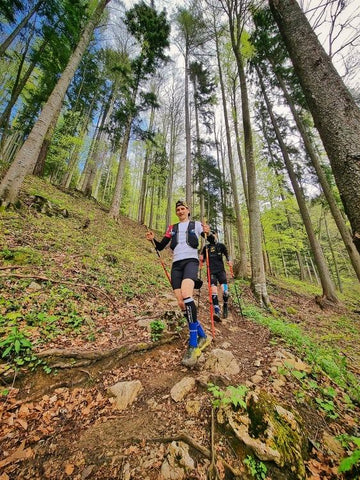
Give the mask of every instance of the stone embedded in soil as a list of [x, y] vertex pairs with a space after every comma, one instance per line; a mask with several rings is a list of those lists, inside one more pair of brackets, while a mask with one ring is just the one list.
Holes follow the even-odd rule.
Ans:
[[143, 388], [141, 382], [137, 380], [133, 381], [119, 382], [108, 388], [108, 392], [115, 397], [115, 406], [120, 410], [125, 410], [128, 406], [134, 402], [138, 394]]
[[220, 349], [213, 349], [209, 354], [204, 366], [208, 370], [214, 373], [220, 374], [233, 375], [237, 374], [241, 371], [238, 363], [235, 358], [232, 352]]
[[185, 396], [189, 393], [195, 388], [196, 382], [194, 378], [192, 377], [184, 377], [183, 379], [172, 387], [170, 394], [172, 398], [175, 402], [178, 402], [184, 399]]

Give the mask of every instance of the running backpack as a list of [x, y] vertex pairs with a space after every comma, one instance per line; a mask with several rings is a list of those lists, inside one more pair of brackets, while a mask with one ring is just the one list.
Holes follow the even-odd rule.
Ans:
[[[198, 248], [199, 242], [198, 243], [198, 238], [195, 231], [195, 221], [189, 221], [189, 222], [186, 234], [186, 243], [193, 248]], [[174, 250], [178, 243], [178, 223], [172, 226], [171, 235], [171, 240], [170, 247], [173, 251]]]

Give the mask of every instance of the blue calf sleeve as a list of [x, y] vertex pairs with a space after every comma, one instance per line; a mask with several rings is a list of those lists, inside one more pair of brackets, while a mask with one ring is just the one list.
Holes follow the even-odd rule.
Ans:
[[192, 347], [197, 347], [198, 326], [198, 322], [194, 323], [189, 323], [189, 335], [190, 333], [189, 340], [189, 346]]
[[206, 335], [199, 321], [197, 321], [197, 333], [199, 337], [206, 337]]

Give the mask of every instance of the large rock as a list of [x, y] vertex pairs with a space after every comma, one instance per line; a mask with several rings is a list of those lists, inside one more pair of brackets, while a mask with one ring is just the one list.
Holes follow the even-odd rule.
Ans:
[[204, 365], [204, 368], [214, 373], [220, 374], [233, 375], [240, 373], [240, 368], [232, 352], [226, 350], [218, 349], [213, 349], [208, 355], [208, 357]]
[[297, 416], [277, 403], [276, 398], [261, 390], [259, 394], [252, 392], [248, 394], [245, 411], [235, 411], [230, 405], [222, 407], [218, 412], [218, 422], [230, 425], [235, 436], [261, 460], [274, 462], [278, 467], [286, 469], [287, 479], [306, 479], [306, 474], [303, 457], [307, 450], [306, 440], [302, 434]]
[[137, 380], [133, 381], [119, 382], [108, 388], [108, 392], [116, 398], [116, 402], [115, 403], [116, 407], [120, 410], [125, 410], [128, 406], [134, 402], [138, 394], [143, 388], [141, 382]]

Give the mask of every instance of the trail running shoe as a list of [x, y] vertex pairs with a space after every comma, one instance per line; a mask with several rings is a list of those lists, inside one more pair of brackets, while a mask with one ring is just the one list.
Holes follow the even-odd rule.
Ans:
[[211, 337], [207, 336], [203, 337], [198, 338], [198, 349], [201, 351], [205, 349], [209, 344], [210, 346], [211, 341], [212, 341]]
[[201, 355], [201, 350], [197, 347], [188, 347], [188, 348], [183, 358], [181, 363], [186, 366], [189, 367], [194, 366], [197, 362], [198, 357]]
[[220, 313], [220, 307], [216, 305], [215, 307], [214, 305], [214, 308], [213, 317], [216, 322], [221, 322]]
[[225, 320], [228, 316], [228, 306], [229, 305], [225, 304], [223, 306], [223, 317]]

